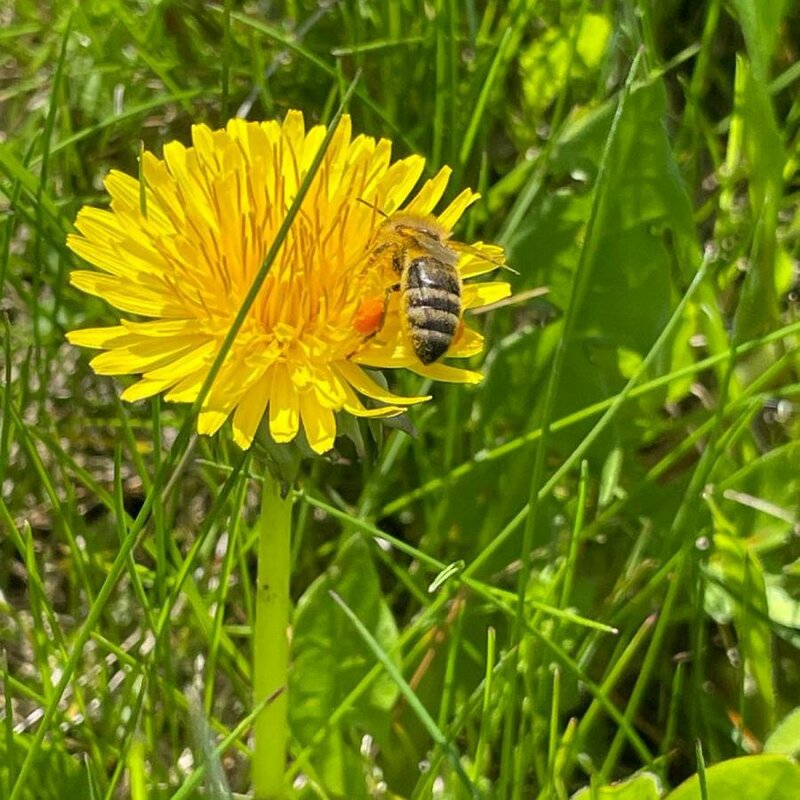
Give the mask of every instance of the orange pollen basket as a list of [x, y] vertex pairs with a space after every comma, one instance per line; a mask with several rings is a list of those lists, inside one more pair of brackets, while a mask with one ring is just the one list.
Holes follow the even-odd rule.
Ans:
[[384, 316], [385, 306], [385, 299], [382, 297], [373, 297], [365, 300], [360, 306], [355, 316], [353, 323], [355, 330], [359, 333], [366, 336], [377, 332], [380, 328]]

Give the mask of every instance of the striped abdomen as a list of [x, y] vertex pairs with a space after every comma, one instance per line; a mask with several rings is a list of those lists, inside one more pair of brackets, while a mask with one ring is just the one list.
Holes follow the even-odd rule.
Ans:
[[458, 328], [461, 316], [461, 284], [456, 266], [428, 256], [411, 259], [403, 275], [401, 289], [408, 333], [416, 356], [424, 364], [431, 364], [445, 354], [452, 342]]

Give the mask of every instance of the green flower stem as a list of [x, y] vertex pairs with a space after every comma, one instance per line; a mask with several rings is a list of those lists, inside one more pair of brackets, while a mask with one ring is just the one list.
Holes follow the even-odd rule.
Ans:
[[285, 499], [281, 497], [279, 484], [267, 472], [264, 477], [259, 521], [258, 568], [255, 619], [253, 631], [254, 657], [253, 677], [254, 703], [258, 705], [264, 698], [273, 697], [255, 721], [255, 747], [252, 770], [255, 800], [278, 800], [284, 796], [284, 778], [288, 733], [288, 719], [287, 677], [289, 646], [289, 588], [290, 580], [291, 494]]

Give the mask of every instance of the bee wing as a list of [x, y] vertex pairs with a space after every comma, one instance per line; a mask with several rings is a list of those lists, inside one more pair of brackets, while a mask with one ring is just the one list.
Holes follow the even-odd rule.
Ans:
[[501, 246], [487, 244], [480, 242], [470, 245], [465, 243], [449, 240], [448, 242], [449, 246], [460, 254], [471, 256], [477, 259], [491, 263], [498, 267], [505, 266], [504, 250]]
[[[508, 270], [516, 274], [520, 274], [505, 262], [505, 252], [501, 246], [478, 242], [472, 245], [450, 240], [447, 244], [461, 256], [460, 267], [462, 274], [465, 278], [472, 274], [478, 275], [489, 271], [494, 268], [500, 268]], [[490, 269], [482, 268], [481, 265], [492, 264]], [[474, 267], [474, 273], [470, 268]]]

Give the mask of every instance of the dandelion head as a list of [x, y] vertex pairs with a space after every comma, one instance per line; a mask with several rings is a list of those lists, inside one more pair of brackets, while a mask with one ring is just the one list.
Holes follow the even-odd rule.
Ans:
[[[467, 189], [439, 213], [435, 212], [451, 174], [445, 167], [413, 194], [425, 164], [417, 155], [391, 162], [391, 142], [351, 134], [350, 118], [343, 117], [322, 159], [296, 217], [203, 402], [198, 419], [198, 432], [212, 435], [230, 418], [236, 444], [249, 448], [262, 421], [275, 442], [291, 442], [302, 429], [311, 448], [321, 454], [334, 446], [338, 411], [361, 417], [390, 417], [427, 397], [404, 397], [386, 390], [369, 371], [399, 366], [440, 381], [477, 382], [479, 374], [440, 362], [422, 364], [410, 343], [392, 269], [375, 249], [387, 222], [399, 214], [430, 221], [450, 252], [449, 233], [477, 195]], [[140, 180], [112, 170], [104, 182], [111, 199], [110, 209], [82, 208], [67, 243], [71, 249], [97, 269], [73, 271], [71, 284], [106, 301], [125, 315], [116, 326], [72, 331], [69, 342], [102, 351], [90, 363], [97, 374], [139, 376], [121, 395], [130, 402], [163, 393], [170, 402], [195, 402], [236, 316], [326, 135], [323, 125], [306, 129], [300, 112], [290, 112], [282, 123], [232, 120], [223, 131], [194, 125], [191, 148], [173, 141], [165, 146], [162, 159], [144, 152]], [[454, 244], [459, 282], [490, 271], [502, 262], [502, 249], [478, 243], [469, 247]], [[468, 311], [508, 296], [506, 282], [462, 283], [461, 310]], [[445, 357], [472, 357], [482, 349], [481, 336], [460, 322]]]

